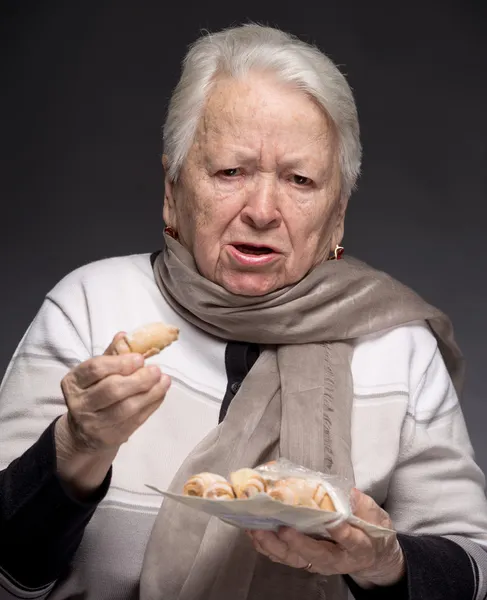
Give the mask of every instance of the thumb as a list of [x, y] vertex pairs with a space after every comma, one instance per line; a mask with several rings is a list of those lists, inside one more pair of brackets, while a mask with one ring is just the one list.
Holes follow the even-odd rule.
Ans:
[[350, 500], [352, 512], [359, 517], [368, 511], [370, 498], [358, 489], [353, 487], [350, 494]]
[[373, 498], [357, 489], [358, 488], [353, 488], [351, 492], [351, 505], [353, 513], [355, 516], [367, 522], [385, 527], [391, 527], [390, 519], [387, 513], [377, 504]]

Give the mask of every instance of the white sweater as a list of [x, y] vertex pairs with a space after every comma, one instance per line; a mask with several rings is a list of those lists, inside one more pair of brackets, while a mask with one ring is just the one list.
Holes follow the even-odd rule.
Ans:
[[[49, 598], [67, 598], [73, 589], [87, 589], [87, 599], [131, 598], [138, 581], [144, 549], [162, 498], [145, 487], [147, 483], [166, 488], [189, 451], [216, 425], [227, 382], [224, 360], [225, 342], [211, 336], [182, 320], [166, 303], [155, 284], [148, 254], [101, 260], [68, 274], [48, 295], [16, 351], [0, 389], [0, 469], [5, 467], [38, 439], [42, 431], [66, 409], [59, 383], [70, 367], [104, 351], [117, 331], [134, 329], [145, 323], [160, 320], [180, 327], [180, 340], [149, 361], [158, 365], [172, 377], [172, 385], [163, 405], [122, 447], [114, 463], [111, 487], [87, 528], [70, 576]], [[425, 324], [419, 322], [356, 340], [352, 364], [354, 395], [352, 422], [352, 456], [357, 486], [386, 508], [399, 532], [460, 536], [487, 546], [487, 504], [484, 494], [484, 477], [476, 464], [458, 400], [432, 334]], [[100, 595], [100, 589], [111, 589], [110, 596]], [[20, 591], [10, 583], [12, 596]]]

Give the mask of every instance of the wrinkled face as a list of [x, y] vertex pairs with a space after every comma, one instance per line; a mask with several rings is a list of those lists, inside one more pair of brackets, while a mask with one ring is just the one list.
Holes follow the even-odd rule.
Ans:
[[279, 83], [269, 75], [253, 73], [242, 80], [223, 78], [216, 82], [201, 118], [193, 144], [183, 166], [177, 184], [166, 180], [165, 222], [178, 232], [180, 242], [191, 252], [201, 274], [234, 294], [259, 296], [297, 282], [305, 276], [313, 266], [326, 259], [343, 235], [343, 221], [346, 202], [341, 198], [336, 135], [331, 122], [315, 102], [302, 92]]

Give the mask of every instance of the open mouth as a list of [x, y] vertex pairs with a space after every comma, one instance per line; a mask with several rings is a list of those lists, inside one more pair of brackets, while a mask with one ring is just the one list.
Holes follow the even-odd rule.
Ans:
[[260, 255], [269, 254], [275, 252], [271, 248], [264, 246], [256, 246], [241, 244], [233, 246], [239, 251], [244, 254], [253, 255]]

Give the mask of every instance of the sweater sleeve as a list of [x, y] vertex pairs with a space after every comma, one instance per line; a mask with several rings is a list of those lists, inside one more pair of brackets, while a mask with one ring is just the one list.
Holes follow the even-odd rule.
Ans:
[[87, 499], [82, 502], [72, 497], [56, 474], [56, 461], [53, 422], [42, 434], [36, 443], [0, 473], [0, 587], [19, 598], [20, 593], [28, 591], [32, 594], [38, 592], [42, 597], [64, 570], [80, 543], [84, 530], [99, 502], [105, 495], [110, 483], [110, 471], [102, 485]]
[[68, 565], [81, 540], [85, 527], [109, 485], [110, 473], [101, 487], [88, 501], [81, 503], [71, 497], [56, 474], [56, 461], [54, 439], [54, 422], [66, 409], [60, 385], [62, 378], [72, 367], [90, 356], [75, 327], [62, 308], [50, 299], [46, 299], [11, 360], [0, 389], [0, 489], [0, 598], [44, 598], [56, 580]]
[[384, 600], [392, 598], [396, 600], [464, 600], [468, 598], [475, 598], [478, 574], [469, 554], [462, 549], [459, 545], [448, 539], [440, 536], [418, 536], [399, 534], [398, 539], [404, 553], [406, 562], [406, 574], [403, 579], [393, 586], [364, 589], [359, 587], [349, 576], [345, 578], [355, 600]]
[[487, 513], [487, 502], [484, 492], [485, 478], [475, 461], [463, 414], [457, 396], [438, 348], [434, 346], [430, 361], [412, 395], [402, 434], [402, 451], [390, 481], [388, 494], [384, 507], [389, 514], [398, 532], [402, 533], [402, 545], [408, 562], [409, 600], [422, 598], [453, 600], [460, 598], [484, 599], [487, 591]]

